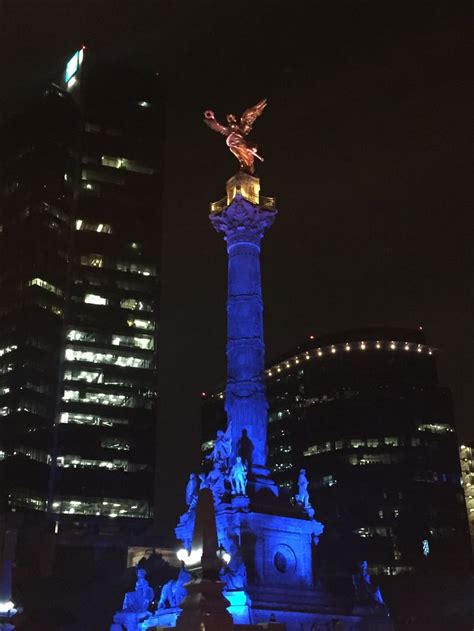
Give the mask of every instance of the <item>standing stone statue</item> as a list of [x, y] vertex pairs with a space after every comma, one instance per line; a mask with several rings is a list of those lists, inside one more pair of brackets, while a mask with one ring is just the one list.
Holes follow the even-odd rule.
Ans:
[[230, 474], [230, 479], [232, 490], [232, 495], [246, 495], [247, 473], [245, 465], [244, 465], [240, 456], [237, 456], [235, 464], [231, 467]]
[[352, 577], [357, 602], [362, 605], [369, 605], [384, 606], [384, 602], [379, 588], [371, 583], [371, 579], [367, 569], [367, 561], [364, 560], [358, 564], [357, 572]]
[[214, 462], [213, 469], [209, 473], [206, 479], [207, 485], [211, 489], [214, 499], [215, 503], [219, 503], [225, 493], [225, 482], [223, 473], [222, 473], [220, 464], [218, 462]]
[[295, 497], [296, 501], [300, 504], [305, 508], [311, 507], [310, 506], [308, 488], [309, 483], [307, 478], [305, 469], [301, 469], [299, 474], [298, 481], [298, 493]]
[[193, 508], [197, 501], [198, 494], [199, 488], [199, 484], [197, 475], [195, 473], [191, 473], [187, 482], [185, 495], [186, 503], [189, 509]]

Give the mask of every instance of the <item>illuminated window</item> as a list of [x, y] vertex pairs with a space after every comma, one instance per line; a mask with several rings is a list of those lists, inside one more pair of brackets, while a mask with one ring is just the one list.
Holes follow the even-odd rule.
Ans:
[[351, 439], [350, 442], [350, 446], [355, 448], [364, 447], [366, 446], [366, 442], [365, 439]]
[[8, 407], [4, 406], [5, 407], [0, 407], [0, 416], [6, 416], [11, 413], [12, 410]]
[[323, 476], [323, 486], [328, 487], [335, 485], [337, 482], [333, 475], [325, 475], [327, 476]]
[[422, 431], [441, 434], [454, 432], [454, 429], [449, 424], [443, 423], [426, 423], [418, 425], [418, 431]]
[[73, 497], [55, 497], [52, 505], [54, 513], [61, 514], [92, 515], [114, 518], [126, 517], [143, 518], [147, 518], [151, 517], [151, 509], [147, 502], [143, 500], [119, 498], [89, 498], [81, 496], [80, 500]]
[[326, 452], [331, 450], [331, 443], [329, 442], [325, 442], [310, 447], [303, 452], [304, 457], [305, 456], [309, 456], [320, 453]]
[[395, 447], [399, 446], [400, 441], [399, 440], [397, 437], [385, 437], [384, 440], [385, 445]]
[[113, 365], [134, 368], [149, 368], [153, 367], [153, 360], [151, 359], [124, 355], [120, 355], [113, 353], [97, 352], [80, 350], [69, 347], [67, 347], [65, 353], [65, 358], [69, 361], [78, 361], [90, 363], [95, 363]]
[[71, 341], [81, 341], [94, 342], [98, 340], [96, 334], [89, 332], [78, 330], [70, 330], [67, 334], [67, 339]]
[[425, 540], [422, 540], [422, 551], [424, 556], [427, 557], [430, 553], [430, 549], [429, 542], [427, 539], [423, 539]]
[[156, 276], [156, 268], [152, 265], [148, 265], [136, 263], [120, 262], [115, 263], [115, 269], [126, 272], [139, 274], [146, 276]]
[[129, 318], [127, 321], [128, 326], [145, 330], [152, 331], [155, 329], [155, 324], [153, 321], [133, 318]]
[[63, 291], [52, 284], [39, 278], [34, 278], [28, 282], [28, 286], [38, 286], [50, 292], [60, 296], [63, 295]]
[[101, 405], [105, 405], [121, 407], [131, 407], [129, 404], [130, 398], [128, 395], [98, 392], [83, 392], [76, 390], [70, 390], [68, 389], [64, 391], [63, 400], [68, 401], [77, 401], [83, 403], [92, 403]]
[[130, 450], [130, 445], [127, 440], [121, 437], [104, 437], [101, 442], [101, 447], [108, 449], [121, 450], [126, 450], [126, 451]]
[[84, 298], [84, 302], [88, 304], [101, 305], [103, 306], [108, 304], [108, 299], [104, 297], [98, 295], [92, 294], [85, 294]]
[[131, 472], [141, 471], [146, 469], [146, 465], [132, 463], [127, 460], [123, 459], [103, 460], [82, 458], [81, 456], [77, 455], [66, 454], [57, 458], [56, 462], [58, 467], [67, 468], [88, 468], [110, 470], [121, 470]]
[[103, 183], [111, 184], [115, 184], [120, 186], [125, 184], [125, 180], [119, 175], [115, 173], [102, 169], [96, 169], [86, 168], [82, 170], [82, 180], [88, 183], [97, 181]]
[[99, 371], [72, 370], [66, 370], [64, 376], [64, 380], [84, 381], [90, 383], [103, 383], [103, 373]]
[[127, 298], [120, 301], [120, 306], [123, 308], [138, 311], [146, 311], [150, 312], [153, 311], [153, 306], [149, 303], [139, 300], [132, 298]]
[[10, 495], [9, 501], [10, 505], [16, 508], [23, 508], [35, 510], [46, 511], [46, 500], [39, 496], [19, 492], [15, 492]]
[[[101, 233], [111, 234], [112, 230], [111, 225], [107, 223], [103, 223], [89, 222], [81, 219], [77, 219], [75, 225], [76, 231], [89, 231]], [[82, 259], [81, 261], [82, 264], [90, 264], [88, 263], [82, 263]]]
[[85, 414], [68, 412], [63, 412], [60, 416], [60, 423], [68, 424], [67, 423], [86, 425], [92, 425], [109, 427], [120, 426], [127, 426], [129, 421], [125, 419], [111, 418], [98, 415]]
[[80, 261], [81, 265], [101, 268], [104, 267], [104, 259], [102, 255], [96, 254], [90, 254], [88, 255], [82, 255]]
[[8, 387], [0, 387], [0, 395], [4, 395], [9, 393], [10, 392], [10, 388]]
[[367, 439], [367, 447], [371, 447], [374, 448], [379, 446], [379, 439], [377, 438], [371, 438]]
[[74, 54], [66, 64], [65, 77], [65, 83], [67, 83], [69, 88], [71, 84], [71, 79], [76, 75], [83, 60], [83, 53], [84, 55], [83, 49], [80, 49], [74, 53]]
[[0, 348], [0, 357], [11, 352], [15, 350], [17, 350], [18, 346], [15, 344]]
[[112, 338], [112, 344], [118, 346], [124, 346], [135, 347], [140, 348], [144, 350], [153, 350], [154, 346], [154, 338], [150, 336], [133, 337], [127, 336], [123, 336], [114, 335]]
[[335, 442], [335, 449], [338, 450], [343, 448], [344, 446], [344, 442], [343, 440], [339, 440]]
[[154, 173], [154, 169], [146, 166], [136, 161], [121, 157], [107, 156], [103, 154], [101, 161], [102, 165], [105, 166], [118, 169], [124, 169], [128, 171], [150, 175]]
[[363, 455], [352, 455], [348, 457], [348, 460], [351, 465], [359, 465], [366, 466], [364, 465], [386, 464], [390, 464], [394, 461], [390, 455], [391, 454], [368, 454], [364, 453]]

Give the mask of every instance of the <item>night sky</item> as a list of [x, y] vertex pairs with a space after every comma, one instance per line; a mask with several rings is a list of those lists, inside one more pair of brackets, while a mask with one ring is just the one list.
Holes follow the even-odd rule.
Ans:
[[442, 350], [439, 356], [440, 381], [453, 390], [460, 439], [473, 439], [472, 401], [473, 309], [472, 223], [467, 191], [470, 156], [467, 51], [469, 17], [461, 3], [416, 0], [389, 3], [371, 0], [217, 2], [208, 0], [154, 1], [3, 0], [0, 4], [0, 54], [1, 74], [0, 117], [13, 109], [33, 87], [54, 79], [66, 59], [82, 42], [120, 61], [129, 58], [160, 73], [167, 88], [167, 140], [166, 145], [162, 277], [159, 461], [160, 483], [157, 516], [172, 524], [184, 493], [184, 479], [199, 460], [200, 393], [225, 379], [226, 254], [223, 240], [208, 222], [208, 203], [224, 196], [226, 179], [235, 173], [238, 164], [225, 147], [223, 139], [202, 124], [202, 111], [211, 107], [219, 120], [229, 112], [237, 114], [266, 96], [270, 106], [256, 124], [253, 136], [266, 160], [258, 169], [264, 195], [277, 196], [279, 216], [264, 241], [262, 261], [267, 357], [283, 352], [310, 336], [359, 326], [382, 325], [423, 327], [430, 343]]

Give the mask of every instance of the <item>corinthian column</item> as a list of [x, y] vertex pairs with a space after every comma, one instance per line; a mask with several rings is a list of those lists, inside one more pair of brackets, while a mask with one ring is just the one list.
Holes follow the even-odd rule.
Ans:
[[263, 377], [264, 371], [263, 307], [260, 268], [260, 244], [265, 231], [271, 226], [276, 215], [273, 199], [259, 197], [260, 180], [241, 171], [227, 182], [227, 198], [211, 206], [210, 220], [216, 230], [223, 233], [227, 244], [228, 260], [227, 339], [227, 380], [225, 406], [231, 435], [234, 455], [241, 455], [253, 473], [265, 467], [267, 447], [267, 414], [268, 406]]

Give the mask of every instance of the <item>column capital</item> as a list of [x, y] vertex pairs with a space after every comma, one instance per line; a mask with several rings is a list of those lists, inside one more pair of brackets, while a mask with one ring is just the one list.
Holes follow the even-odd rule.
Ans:
[[229, 248], [232, 244], [246, 242], [258, 246], [265, 231], [272, 225], [277, 213], [276, 209], [272, 208], [265, 208], [251, 203], [241, 195], [237, 194], [230, 204], [221, 210], [213, 212], [209, 216], [212, 224], [216, 231], [223, 233]]

